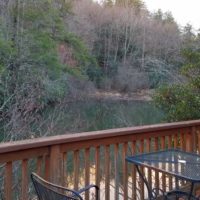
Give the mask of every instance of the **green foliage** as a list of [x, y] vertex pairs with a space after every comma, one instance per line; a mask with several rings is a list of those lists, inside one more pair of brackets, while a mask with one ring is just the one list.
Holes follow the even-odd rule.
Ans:
[[171, 86], [165, 86], [160, 88], [157, 92], [154, 97], [154, 101], [155, 101], [157, 106], [161, 108], [167, 115], [167, 119], [170, 121], [188, 120], [193, 119], [198, 119], [200, 116], [199, 108], [200, 106], [200, 95], [197, 91], [191, 90], [191, 88], [186, 85], [173, 85]]
[[[10, 132], [16, 136], [18, 126], [31, 128], [33, 124], [37, 121], [40, 116], [41, 111], [50, 106], [54, 106], [61, 103], [66, 98], [70, 82], [68, 78], [68, 74], [72, 74], [82, 79], [89, 79], [95, 82], [98, 78], [98, 66], [95, 59], [91, 56], [83, 42], [73, 34], [68, 32], [65, 26], [64, 18], [68, 14], [70, 6], [65, 0], [31, 0], [26, 2], [16, 1], [9, 5], [6, 15], [0, 17], [0, 47], [0, 123], [6, 124], [6, 128], [4, 131]], [[71, 49], [77, 65], [73, 68], [66, 63], [62, 63], [59, 53], [58, 48], [60, 44], [64, 44]], [[20, 127], [20, 134], [23, 134]], [[6, 24], [9, 20], [10, 24]], [[10, 135], [6, 136], [10, 139]]]
[[169, 12], [162, 12], [162, 10], [160, 9], [158, 9], [157, 12], [153, 13], [153, 18], [161, 22], [170, 24], [171, 23], [176, 24], [175, 20], [171, 12], [167, 11]]
[[194, 50], [189, 49], [185, 49], [184, 51], [183, 49], [183, 54], [185, 58], [185, 64], [182, 69], [182, 73], [186, 76], [192, 81], [192, 79], [193, 79], [199, 76], [200, 75], [199, 71], [200, 67], [200, 49]]
[[144, 2], [141, 0], [116, 0], [116, 4], [122, 6], [127, 6], [131, 7], [129, 6], [137, 8], [139, 10], [143, 8], [144, 8]]
[[[122, 65], [125, 50], [124, 48], [124, 44], [126, 40], [126, 36], [125, 32], [120, 32], [116, 29], [117, 30], [113, 31], [113, 26], [111, 21], [110, 23], [106, 23], [102, 25], [102, 30], [101, 28], [99, 33], [98, 31], [99, 36], [97, 40], [95, 42], [93, 51], [96, 56], [97, 61], [102, 70], [102, 76], [111, 78], [115, 76], [117, 73], [118, 69], [118, 65]], [[134, 44], [131, 43], [127, 51], [127, 55], [128, 57], [130, 53], [133, 48], [135, 52], [136, 50]], [[115, 39], [120, 38], [118, 42], [118, 47], [117, 56], [116, 53]], [[107, 51], [108, 45], [108, 43], [111, 44], [113, 43], [113, 46], [108, 50]], [[112, 32], [112, 40], [110, 37], [110, 32]], [[121, 29], [125, 28], [122, 25]]]
[[168, 120], [173, 121], [183, 120], [196, 119], [200, 118], [200, 113], [199, 109], [200, 105], [200, 51], [198, 50], [192, 50], [188, 49], [183, 51], [183, 53], [185, 57], [185, 64], [182, 69], [182, 73], [187, 77], [187, 83], [176, 85], [167, 86], [159, 89], [156, 94], [155, 93], [154, 99], [157, 105], [163, 109], [167, 114]]
[[65, 41], [67, 45], [73, 49], [73, 55], [76, 61], [78, 61], [78, 65], [77, 68], [73, 69], [75, 68], [69, 69], [67, 70], [70, 74], [75, 75], [79, 77], [84, 76], [88, 76], [89, 80], [93, 81], [98, 84], [100, 80], [101, 72], [100, 68], [98, 66], [96, 59], [92, 56], [89, 53], [85, 45], [82, 40], [73, 34], [71, 33], [69, 33], [65, 35], [64, 40]]
[[98, 66], [96, 63], [97, 62], [93, 62], [87, 67], [87, 71], [86, 72], [89, 78], [89, 80], [94, 82], [94, 84], [95, 82], [98, 88], [102, 79], [102, 71]]
[[80, 79], [82, 79], [86, 80], [87, 78], [87, 76], [82, 74], [81, 70], [79, 68], [67, 66], [64, 68], [64, 72], [65, 72]]
[[149, 83], [150, 88], [156, 88], [160, 86], [162, 84], [169, 83], [172, 79], [171, 75], [172, 71], [171, 69], [172, 67], [168, 64], [167, 63], [162, 61], [163, 60], [152, 59], [154, 58], [148, 58], [150, 59], [146, 59], [145, 67], [145, 71], [146, 71], [149, 77]]
[[[49, 73], [49, 77], [54, 79], [58, 77], [61, 72], [62, 65], [59, 60], [57, 49], [57, 42], [47, 34], [43, 33], [33, 33], [32, 36], [33, 37], [29, 39], [30, 44], [29, 49], [30, 49], [29, 54], [26, 58], [31, 60], [32, 64], [35, 67], [40, 68], [47, 69]], [[32, 42], [31, 40], [32, 38]]]
[[5, 66], [9, 63], [10, 59], [15, 56], [16, 52], [16, 49], [11, 46], [13, 46], [11, 41], [6, 41], [2, 39], [4, 38], [0, 38], [0, 75], [2, 71], [5, 70]]
[[43, 80], [44, 87], [45, 91], [45, 95], [43, 97], [42, 101], [46, 103], [44, 104], [48, 104], [52, 102], [61, 102], [66, 95], [67, 93], [68, 81], [66, 76], [62, 76], [57, 80], [48, 80], [50, 79]]
[[78, 62], [79, 66], [83, 66], [82, 67], [86, 66], [91, 62], [92, 58], [89, 54], [87, 49], [82, 41], [76, 36], [74, 34], [68, 33], [64, 38], [64, 40], [69, 46], [73, 48], [73, 54], [75, 58]]

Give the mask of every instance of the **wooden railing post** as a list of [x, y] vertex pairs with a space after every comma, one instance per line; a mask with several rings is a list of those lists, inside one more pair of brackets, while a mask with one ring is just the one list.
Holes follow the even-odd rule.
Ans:
[[57, 184], [63, 183], [62, 178], [63, 167], [61, 166], [63, 166], [62, 161], [63, 163], [62, 156], [62, 155], [60, 151], [60, 146], [58, 145], [53, 145], [55, 146], [51, 146], [50, 153], [50, 172], [49, 177], [50, 175], [50, 181]]
[[12, 198], [12, 162], [8, 162], [6, 165], [5, 176], [5, 200], [11, 200]]
[[28, 160], [26, 159], [22, 161], [22, 187], [21, 185], [22, 189], [21, 187], [22, 192], [22, 196], [21, 199], [23, 200], [28, 199]]
[[192, 134], [192, 130], [191, 128], [188, 132], [187, 130], [186, 137], [186, 151], [191, 152], [192, 152], [193, 148], [193, 139]]
[[193, 152], [197, 152], [197, 130], [195, 126], [193, 126], [192, 129], [192, 150]]

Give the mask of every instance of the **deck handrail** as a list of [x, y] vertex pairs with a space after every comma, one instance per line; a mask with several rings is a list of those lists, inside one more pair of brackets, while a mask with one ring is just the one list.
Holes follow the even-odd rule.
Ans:
[[[145, 195], [144, 183], [138, 177], [134, 166], [129, 167], [125, 160], [127, 155], [153, 151], [169, 148], [180, 148], [189, 151], [200, 152], [200, 120], [187, 121], [149, 125], [89, 132], [77, 133], [46, 137], [42, 138], [36, 138], [27, 140], [2, 143], [0, 145], [0, 189], [1, 187], [0, 198], [7, 200], [12, 200], [14, 195], [18, 195], [18, 199], [30, 199], [28, 191], [30, 191], [30, 184], [29, 180], [30, 172], [34, 171], [48, 180], [60, 184], [78, 189], [81, 184], [87, 185], [93, 183], [105, 188], [104, 196], [100, 199], [110, 200], [108, 199], [118, 199], [119, 195], [123, 195], [124, 200], [128, 200], [128, 196], [133, 199], [144, 199]], [[163, 174], [149, 170], [147, 172], [149, 182], [156, 187], [161, 186], [163, 190], [169, 190], [173, 185], [173, 177], [167, 177]], [[85, 200], [89, 199], [89, 193], [85, 193]], [[79, 176], [84, 176], [84, 182]], [[185, 184], [180, 181], [175, 184]], [[110, 192], [114, 185], [114, 191]], [[112, 193], [113, 197], [109, 198]]]
[[200, 126], [200, 120], [192, 120], [188, 121], [185, 121], [169, 123], [163, 123], [151, 125], [137, 126], [135, 127], [121, 128], [104, 130], [76, 133], [69, 134], [69, 133], [61, 135], [38, 138], [29, 139], [20, 141], [15, 141], [3, 143], [0, 143], [0, 154], [5, 153], [16, 151], [24, 150], [34, 148], [43, 147], [47, 146], [74, 142], [78, 141], [91, 140], [95, 139], [104, 138], [116, 137], [126, 135], [130, 135], [142, 133], [151, 132], [161, 131], [175, 129], [183, 128], [187, 127]]

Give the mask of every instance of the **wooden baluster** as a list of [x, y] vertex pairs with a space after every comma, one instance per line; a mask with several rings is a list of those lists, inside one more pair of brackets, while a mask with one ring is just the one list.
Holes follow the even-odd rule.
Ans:
[[125, 159], [127, 154], [128, 144], [129, 143], [124, 143], [123, 146], [122, 158], [123, 168], [123, 180], [124, 196], [124, 200], [127, 200], [128, 198], [128, 168], [127, 163]]
[[79, 150], [75, 150], [74, 153], [74, 189], [77, 190], [78, 190], [79, 178]]
[[183, 150], [185, 150], [185, 134], [186, 133], [182, 132], [180, 134], [180, 148]]
[[[85, 150], [85, 186], [89, 185], [90, 183], [90, 149], [88, 148], [86, 149]], [[85, 199], [88, 200], [89, 200], [89, 191], [86, 191], [85, 194]]]
[[[148, 175], [147, 179], [150, 189], [152, 189], [152, 170], [148, 168]], [[147, 153], [151, 151], [151, 140], [149, 137], [146, 141], [146, 147]]]
[[[136, 200], [137, 196], [137, 189], [136, 182], [137, 184], [136, 177], [136, 167], [133, 165], [131, 165], [132, 179], [132, 199], [135, 200]], [[136, 143], [134, 140], [132, 143], [132, 148], [131, 146], [132, 151], [132, 155], [135, 155], [136, 151]]]
[[100, 147], [96, 147], [95, 152], [95, 167], [96, 165], [95, 176], [96, 178], [95, 183], [99, 188], [100, 186]]
[[109, 149], [110, 151], [109, 145], [106, 145], [105, 148], [105, 200], [109, 200], [110, 198], [110, 154], [109, 156], [110, 152]]
[[[180, 137], [180, 147], [182, 150], [186, 150], [185, 145], [185, 130], [181, 130]], [[184, 185], [184, 181], [182, 179], [180, 182], [181, 185]]]
[[[181, 130], [180, 137], [180, 147], [182, 150], [186, 150], [185, 145], [185, 130]], [[184, 185], [184, 181], [182, 179], [180, 182], [181, 187], [182, 186]]]
[[[173, 138], [174, 140], [174, 148], [177, 149], [178, 147], [178, 136], [176, 133]], [[179, 179], [177, 178], [175, 178], [175, 186], [177, 190], [179, 187]], [[176, 171], [178, 171], [178, 167], [179, 166], [175, 165], [176, 169], [175, 167]]]
[[37, 158], [37, 173], [40, 177], [42, 174], [42, 169], [43, 157], [41, 156]]
[[192, 136], [191, 129], [188, 129], [186, 133], [185, 134], [185, 140], [186, 138], [185, 142], [186, 140], [185, 144], [185, 148], [187, 152], [192, 152], [193, 143], [192, 140]]
[[50, 166], [49, 168], [50, 164], [50, 158], [48, 154], [46, 157], [45, 155], [45, 179], [48, 180], [49, 180], [50, 174]]
[[68, 182], [67, 178], [68, 180], [67, 175], [67, 152], [63, 153], [63, 167], [62, 171], [63, 169], [62, 175], [63, 173], [63, 178], [62, 182], [64, 187], [68, 187]]
[[28, 198], [28, 173], [27, 175], [28, 171], [28, 160], [26, 159], [22, 161], [22, 183], [21, 188], [22, 186], [22, 195], [21, 199], [23, 200], [27, 200]]
[[168, 148], [171, 149], [172, 147], [172, 135], [169, 135], [168, 138]]
[[119, 146], [120, 145], [116, 144], [114, 146], [114, 160], [115, 176], [115, 200], [119, 200]]
[[[140, 196], [141, 194], [140, 198], [143, 199], [144, 199], [144, 183], [142, 179], [140, 177], [140, 184], [141, 182], [140, 191]], [[139, 148], [140, 153], [143, 153], [144, 151], [144, 142], [142, 139], [140, 142], [140, 150]], [[141, 170], [144, 176], [144, 169], [145, 168], [141, 167]]]
[[192, 134], [190, 130], [189, 129], [185, 135], [186, 137], [186, 151], [188, 152], [192, 152], [193, 143], [192, 140]]
[[161, 139], [161, 150], [165, 150], [165, 136], [162, 136]]
[[[159, 188], [159, 172], [157, 171], [155, 171], [155, 187], [158, 188]], [[154, 146], [155, 151], [158, 151], [158, 139], [156, 136], [155, 141], [155, 148]]]
[[7, 164], [6, 162], [5, 171], [5, 200], [11, 200], [12, 198], [12, 162], [8, 162]]
[[[162, 174], [162, 187], [163, 191], [166, 191], [166, 176], [163, 172]], [[162, 136], [161, 139], [161, 149], [164, 150], [165, 150], [165, 136]], [[162, 166], [165, 166], [165, 164], [162, 164]]]
[[[169, 190], [172, 190], [173, 186], [173, 180], [172, 176], [169, 176]], [[168, 148], [171, 149], [172, 147], [172, 137], [170, 134], [168, 137]], [[171, 169], [171, 164], [170, 167]]]
[[179, 146], [178, 145], [178, 134], [175, 134], [174, 137], [174, 147], [176, 150]]
[[197, 131], [195, 126], [191, 128], [193, 129], [191, 131], [192, 135], [192, 151], [196, 153], [197, 153]]

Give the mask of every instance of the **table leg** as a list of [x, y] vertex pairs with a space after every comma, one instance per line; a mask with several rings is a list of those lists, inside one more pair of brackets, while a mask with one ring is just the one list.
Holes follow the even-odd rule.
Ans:
[[140, 169], [138, 165], [136, 165], [136, 169], [139, 174], [140, 178], [141, 177], [145, 184], [147, 188], [148, 192], [148, 196], [150, 200], [154, 198], [153, 197], [152, 192], [148, 183], [146, 179], [143, 175], [143, 174]]
[[166, 199], [168, 198], [164, 195], [164, 191], [160, 190], [162, 189], [157, 188], [151, 189], [151, 187], [150, 187], [148, 182], [145, 176], [145, 174], [144, 176], [138, 165], [136, 165], [136, 169], [140, 177], [141, 177], [145, 184], [147, 188], [148, 194], [148, 199], [151, 200], [155, 200], [157, 199], [157, 195], [156, 191], [162, 191], [163, 194], [165, 199]]
[[189, 196], [189, 200], [191, 199], [193, 193], [194, 183], [192, 181], [191, 186]]

